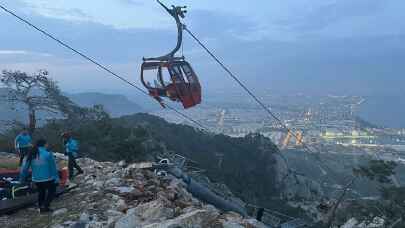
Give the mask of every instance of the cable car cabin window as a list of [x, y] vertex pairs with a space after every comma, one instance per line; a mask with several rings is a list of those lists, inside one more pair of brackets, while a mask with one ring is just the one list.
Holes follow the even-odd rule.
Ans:
[[173, 69], [174, 67], [176, 73], [179, 72], [182, 76], [182, 78], [184, 82], [189, 84], [193, 84], [199, 81], [196, 79], [194, 74], [190, 66], [186, 63], [179, 63], [173, 66]]
[[176, 65], [173, 66], [170, 67], [170, 68], [172, 71], [172, 76], [174, 83], [179, 84], [185, 83], [183, 74], [180, 68]]
[[168, 69], [166, 67], [162, 67], [162, 71], [161, 71], [162, 73], [161, 74], [162, 82], [165, 87], [171, 84], [172, 84], [172, 79]]
[[182, 64], [182, 68], [184, 73], [185, 73], [186, 76], [192, 75], [192, 71], [188, 65], [186, 64]]
[[176, 65], [172, 65], [169, 69], [171, 72], [172, 78], [175, 84], [176, 89], [179, 96], [183, 98], [189, 93], [188, 84], [185, 80], [182, 70]]
[[160, 67], [156, 66], [151, 66], [149, 67], [145, 67], [143, 70], [143, 77], [145, 82], [149, 87], [154, 88], [164, 88], [164, 86], [161, 81], [160, 78]]
[[194, 84], [198, 82], [198, 81], [193, 71], [189, 65], [187, 64], [182, 64], [182, 68], [185, 75], [188, 81], [192, 84]]

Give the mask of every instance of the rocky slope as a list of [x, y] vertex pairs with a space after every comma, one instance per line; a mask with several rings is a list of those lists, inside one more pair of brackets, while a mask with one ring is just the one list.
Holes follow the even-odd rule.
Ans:
[[225, 213], [220, 211], [213, 206], [205, 204], [192, 196], [185, 188], [185, 183], [171, 176], [161, 177], [156, 176], [154, 172], [135, 168], [131, 165], [127, 166], [124, 162], [117, 163], [105, 162], [97, 162], [87, 158], [79, 160], [80, 165], [85, 169], [85, 175], [79, 176], [75, 181], [78, 187], [56, 199], [53, 204], [54, 213], [46, 215], [40, 215], [34, 207], [22, 210], [14, 214], [0, 217], [0, 227], [51, 227], [55, 228], [70, 227], [107, 227], [122, 228], [145, 227], [151, 228], [158, 227], [267, 227], [253, 219], [243, 218], [235, 213]]

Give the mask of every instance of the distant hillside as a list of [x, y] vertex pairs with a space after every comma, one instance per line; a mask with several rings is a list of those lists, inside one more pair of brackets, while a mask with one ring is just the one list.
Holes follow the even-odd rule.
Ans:
[[142, 108], [137, 104], [131, 101], [123, 95], [112, 94], [94, 93], [80, 93], [78, 94], [67, 94], [68, 97], [74, 102], [80, 106], [87, 107], [91, 107], [98, 104], [103, 105], [105, 109], [111, 116], [116, 117], [133, 114], [137, 113], [142, 111]]
[[[131, 101], [126, 97], [122, 95], [111, 94], [95, 93], [81, 93], [77, 94], [67, 94], [67, 96], [80, 106], [86, 107], [90, 107], [99, 104], [103, 105], [105, 109], [111, 116], [116, 117], [133, 114], [140, 112], [143, 110], [139, 105]], [[26, 112], [24, 109], [20, 110], [12, 110], [12, 106], [3, 101], [0, 100], [0, 120], [12, 120], [25, 121], [26, 117]], [[0, 96], [3, 97], [6, 95], [6, 89], [0, 87]], [[40, 113], [39, 117], [41, 120], [41, 115]]]

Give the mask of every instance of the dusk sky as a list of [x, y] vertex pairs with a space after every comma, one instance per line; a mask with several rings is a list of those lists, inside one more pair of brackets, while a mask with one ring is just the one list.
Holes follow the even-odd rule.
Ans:
[[[405, 0], [293, 0], [219, 1], [207, 0], [173, 1], [165, 0], [166, 4], [187, 5], [189, 11], [185, 23], [211, 48], [250, 86], [266, 92], [296, 92], [350, 94], [366, 94], [403, 93], [405, 63], [405, 21], [402, 14], [405, 10]], [[0, 3], [82, 51], [110, 67], [130, 80], [139, 84], [139, 67], [142, 58], [166, 53], [175, 43], [175, 24], [162, 8], [152, 0], [16, 0], [0, 0]], [[48, 69], [53, 77], [58, 80], [63, 90], [71, 92], [93, 91], [119, 93], [137, 97], [139, 93], [67, 50], [3, 12], [0, 12], [0, 25], [2, 32], [0, 39], [0, 68], [33, 72], [39, 69]], [[184, 54], [194, 67], [206, 91], [215, 91], [232, 88], [234, 84], [201, 48], [186, 35], [184, 46]]]

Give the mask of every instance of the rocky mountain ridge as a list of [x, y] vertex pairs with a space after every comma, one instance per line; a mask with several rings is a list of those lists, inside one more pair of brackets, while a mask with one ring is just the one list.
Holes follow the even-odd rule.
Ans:
[[54, 228], [71, 227], [102, 228], [102, 227], [121, 228], [146, 227], [150, 228], [161, 227], [268, 227], [254, 219], [244, 218], [236, 213], [230, 212], [222, 212], [213, 206], [201, 202], [187, 191], [184, 182], [172, 176], [158, 177], [153, 171], [135, 168], [135, 165], [128, 165], [124, 162], [115, 163], [109, 162], [98, 162], [87, 158], [83, 158], [78, 161], [85, 171], [85, 175], [79, 176], [74, 182], [79, 186], [56, 199], [53, 204], [54, 212], [48, 215], [39, 215], [35, 208], [28, 208], [11, 215], [0, 217], [0, 227], [50, 227]]

